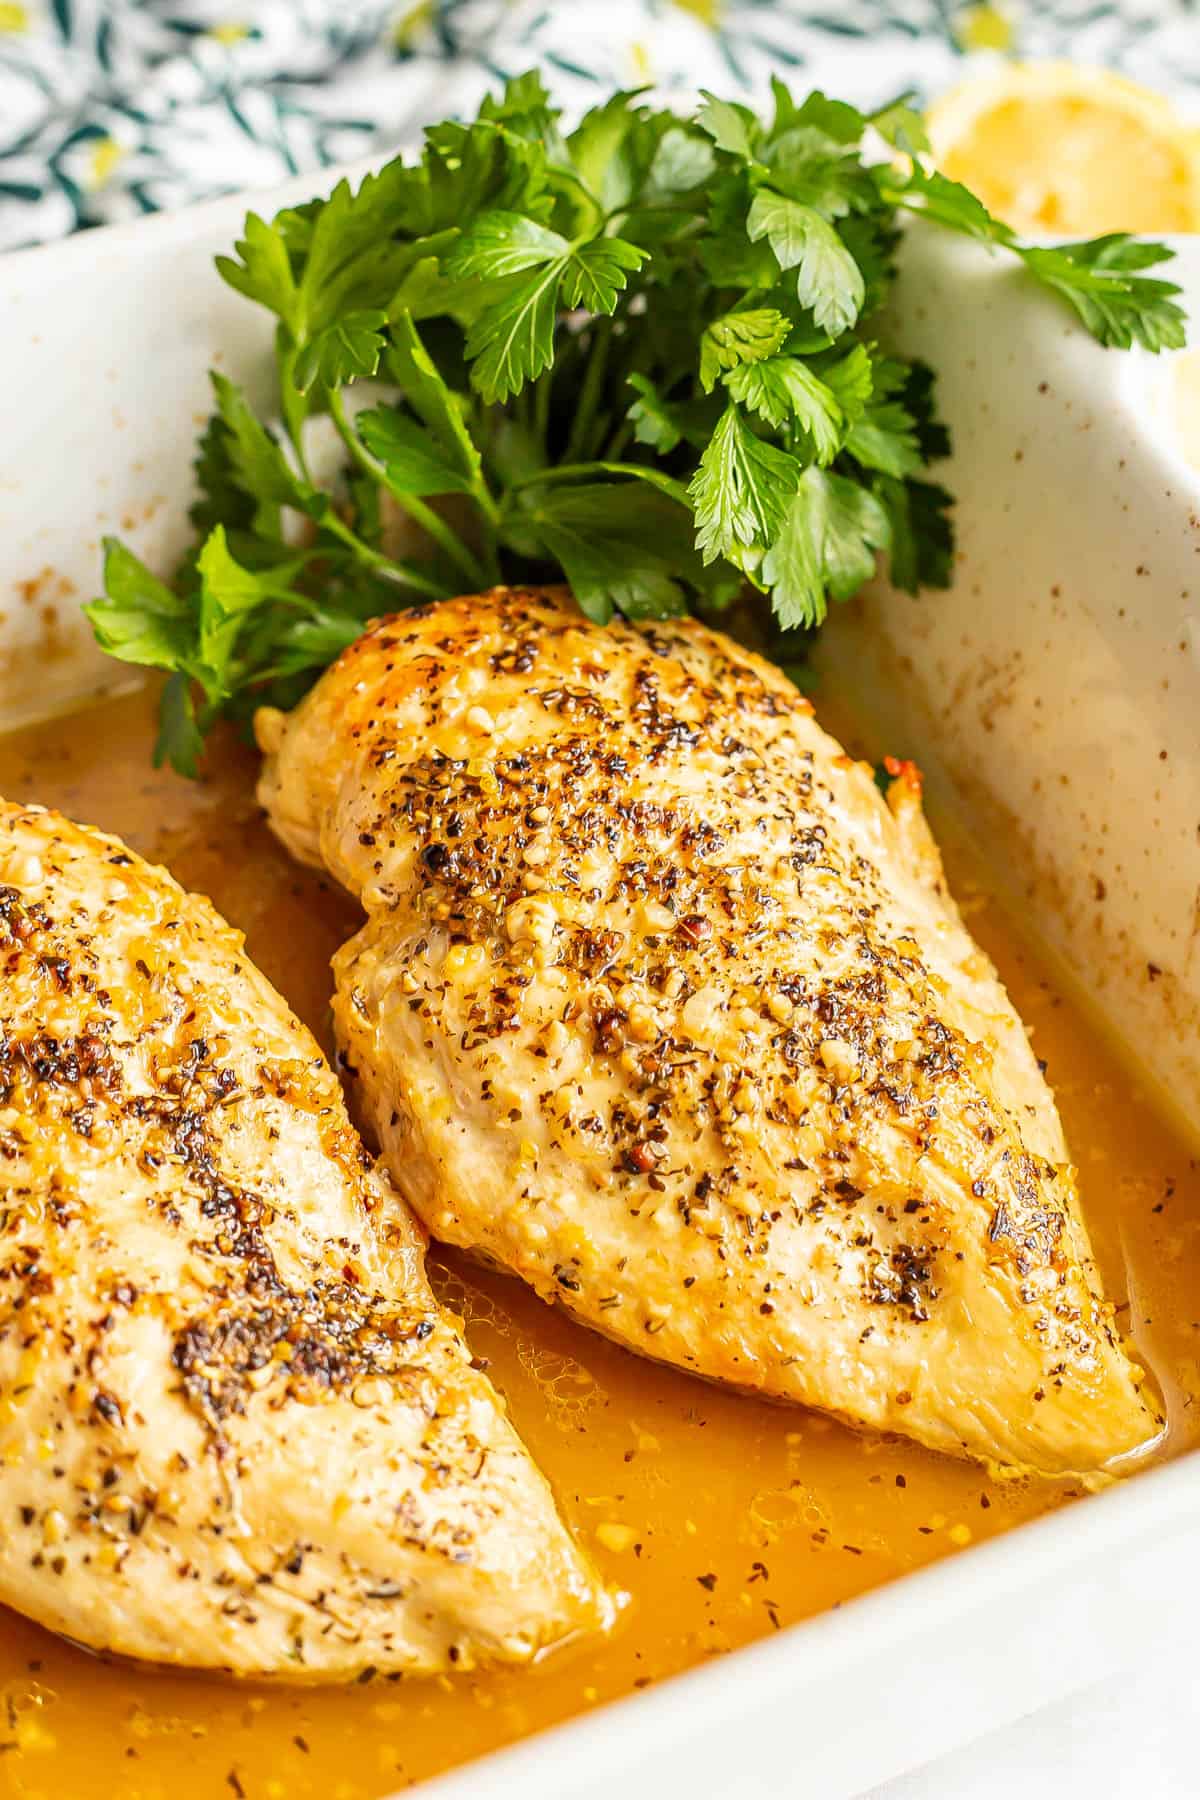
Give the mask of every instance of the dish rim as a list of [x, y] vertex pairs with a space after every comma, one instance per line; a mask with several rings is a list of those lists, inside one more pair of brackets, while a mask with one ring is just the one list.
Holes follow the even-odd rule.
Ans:
[[[847, 1674], [863, 1650], [899, 1649], [915, 1626], [946, 1632], [974, 1610], [992, 1608], [1001, 1598], [1114, 1555], [1156, 1532], [1165, 1539], [1194, 1529], [1200, 1510], [1200, 1446], [1037, 1519], [1013, 1526], [994, 1539], [970, 1546], [921, 1570], [897, 1575], [865, 1594], [699, 1666], [535, 1732], [528, 1737], [417, 1785], [434, 1800], [467, 1800], [486, 1769], [488, 1800], [564, 1794], [546, 1781], [559, 1754], [584, 1764], [597, 1792], [615, 1776], [629, 1773], [642, 1733], [684, 1739], [702, 1714], [705, 1731], [720, 1731], [744, 1714], [751, 1692], [757, 1705], [795, 1705], [798, 1689], [818, 1675]], [[1, 261], [10, 296], [18, 301], [26, 276], [40, 284], [55, 274], [63, 280], [132, 253], [167, 254], [173, 246], [237, 227], [246, 211], [269, 211], [328, 190], [342, 178], [356, 181], [411, 145], [397, 145], [349, 163], [328, 166], [266, 187], [226, 194], [174, 211], [94, 228], [65, 239], [6, 253]], [[612, 1709], [621, 1708], [628, 1728], [613, 1730]]]

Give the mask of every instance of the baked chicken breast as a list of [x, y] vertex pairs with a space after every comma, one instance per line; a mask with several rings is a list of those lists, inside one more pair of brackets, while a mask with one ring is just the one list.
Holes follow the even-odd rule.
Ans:
[[550, 1493], [424, 1276], [422, 1234], [349, 1125], [339, 1084], [311, 1037], [245, 956], [241, 938], [209, 906], [117, 842], [40, 808], [0, 805], [0, 1600], [92, 1648], [167, 1662], [302, 1679], [351, 1677], [367, 1667], [422, 1672], [528, 1659], [541, 1647], [606, 1619], [608, 1602], [558, 1519]]
[[380, 621], [349, 649], [292, 714], [261, 713], [262, 798], [278, 836], [361, 898], [367, 923], [335, 959], [338, 1038], [396, 1182], [435, 1235], [482, 1252], [620, 1343], [680, 1367], [1006, 1467], [1050, 1473], [1092, 1471], [1144, 1446], [1160, 1426], [1100, 1296], [1056, 1107], [1013, 1007], [948, 895], [912, 768], [901, 769], [885, 802], [866, 766], [852, 763], [780, 672], [694, 621], [596, 627], [561, 592], [499, 590]]

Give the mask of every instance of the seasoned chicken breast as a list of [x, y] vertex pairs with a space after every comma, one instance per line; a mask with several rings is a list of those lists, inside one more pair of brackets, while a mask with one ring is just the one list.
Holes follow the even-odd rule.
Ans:
[[550, 1494], [423, 1274], [423, 1239], [401, 1200], [365, 1154], [347, 1119], [339, 1084], [310, 1036], [246, 958], [241, 939], [201, 900], [109, 838], [39, 808], [0, 805], [0, 1600], [93, 1648], [169, 1662], [300, 1679], [349, 1677], [367, 1667], [422, 1672], [529, 1658], [541, 1647], [606, 1619], [608, 1603], [557, 1517]]
[[1050, 1473], [1091, 1471], [1143, 1446], [1159, 1428], [1098, 1291], [1057, 1110], [1007, 996], [948, 896], [911, 767], [900, 770], [885, 803], [868, 768], [847, 758], [780, 672], [695, 622], [595, 627], [559, 592], [498, 591], [381, 621], [348, 650], [292, 715], [261, 714], [262, 796], [276, 831], [302, 859], [323, 864], [364, 903], [367, 923], [335, 960], [338, 1036], [397, 1183], [436, 1235], [485, 1254], [621, 1343], [689, 1370], [1004, 1466]]

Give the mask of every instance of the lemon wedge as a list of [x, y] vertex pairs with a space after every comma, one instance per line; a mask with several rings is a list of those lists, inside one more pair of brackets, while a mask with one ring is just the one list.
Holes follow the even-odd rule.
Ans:
[[1184, 122], [1165, 98], [1114, 73], [1057, 63], [1012, 65], [960, 85], [933, 104], [926, 120], [935, 161], [943, 172], [973, 188], [993, 212], [1020, 231], [1091, 235], [1117, 230], [1154, 233], [1200, 231], [1200, 132]]

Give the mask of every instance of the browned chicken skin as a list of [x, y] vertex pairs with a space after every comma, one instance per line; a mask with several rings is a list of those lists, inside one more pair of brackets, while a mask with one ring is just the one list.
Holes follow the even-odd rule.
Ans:
[[396, 1181], [435, 1234], [495, 1259], [610, 1337], [678, 1366], [1004, 1466], [1048, 1472], [1089, 1472], [1146, 1444], [1159, 1429], [1098, 1292], [1057, 1111], [1010, 1002], [947, 894], [912, 772], [902, 770], [885, 803], [866, 768], [847, 759], [781, 673], [695, 622], [597, 628], [560, 592], [500, 590], [381, 621], [348, 650], [292, 715], [260, 714], [259, 738], [268, 755], [260, 792], [275, 829], [300, 857], [325, 866], [364, 903], [367, 923], [335, 960], [337, 1034]]
[[374, 1168], [349, 1124], [338, 1082], [311, 1037], [246, 957], [241, 939], [207, 904], [112, 840], [42, 809], [0, 803], [0, 1600], [98, 1650], [297, 1680], [350, 1677], [368, 1667], [424, 1672], [527, 1659], [545, 1645], [606, 1620], [609, 1604], [557, 1518], [551, 1496], [424, 1276], [424, 1240], [388, 1179]]

